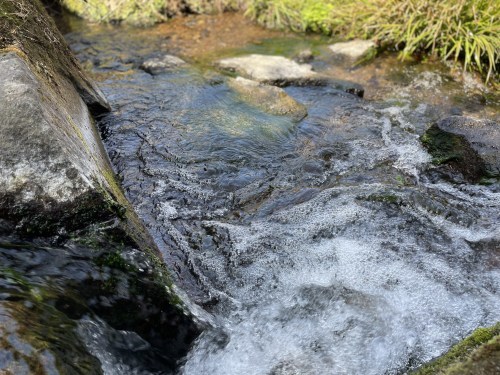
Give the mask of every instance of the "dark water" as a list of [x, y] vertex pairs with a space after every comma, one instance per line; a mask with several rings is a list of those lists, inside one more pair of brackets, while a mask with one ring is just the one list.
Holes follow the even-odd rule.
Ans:
[[[488, 186], [468, 184], [458, 177], [452, 179], [436, 170], [419, 140], [429, 123], [448, 115], [450, 107], [467, 110], [473, 104], [442, 106], [422, 98], [422, 88], [438, 91], [441, 66], [404, 84], [405, 93], [370, 102], [329, 87], [289, 87], [285, 91], [308, 108], [309, 115], [298, 124], [289, 118], [269, 115], [241, 101], [218, 72], [193, 65], [154, 77], [137, 69], [142, 60], [161, 53], [161, 39], [141, 37], [141, 32], [85, 27], [66, 36], [80, 59], [95, 72], [114, 111], [99, 121], [110, 156], [127, 194], [159, 246], [179, 288], [184, 291], [198, 313], [214, 325], [198, 339], [179, 371], [188, 374], [401, 374], [439, 355], [478, 326], [493, 324], [500, 319], [499, 287], [500, 191], [498, 183]], [[116, 366], [121, 357], [107, 348], [112, 340], [99, 323], [81, 323], [80, 330], [86, 342], [104, 364], [107, 374], [139, 373]], [[264, 53], [277, 48], [269, 41], [257, 47]], [[328, 58], [316, 65], [327, 70]], [[403, 66], [400, 74], [409, 77]]]

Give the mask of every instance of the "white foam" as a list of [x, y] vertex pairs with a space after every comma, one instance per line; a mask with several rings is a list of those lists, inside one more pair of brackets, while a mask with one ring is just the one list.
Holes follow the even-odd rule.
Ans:
[[[348, 189], [332, 189], [323, 192], [311, 201], [277, 213], [265, 220], [255, 221], [246, 227], [213, 221], [207, 224], [228, 229], [234, 243], [229, 266], [225, 257], [220, 257], [217, 268], [224, 291], [240, 302], [241, 307], [228, 313], [221, 313], [223, 327], [229, 335], [227, 346], [219, 347], [209, 335], [204, 336], [191, 352], [183, 370], [184, 374], [268, 374], [273, 371], [278, 374], [298, 373], [303, 374], [333, 373], [338, 374], [383, 374], [401, 372], [410, 361], [424, 362], [442, 353], [452, 344], [478, 326], [500, 320], [499, 273], [487, 269], [465, 256], [471, 251], [464, 241], [468, 236], [455, 238], [438, 243], [432, 238], [420, 238], [418, 220], [411, 225], [400, 226], [421, 213], [401, 211], [396, 217], [355, 199], [383, 189], [381, 185]], [[450, 228], [450, 223], [442, 223], [437, 229]], [[238, 260], [245, 258], [245, 266], [239, 265]]]

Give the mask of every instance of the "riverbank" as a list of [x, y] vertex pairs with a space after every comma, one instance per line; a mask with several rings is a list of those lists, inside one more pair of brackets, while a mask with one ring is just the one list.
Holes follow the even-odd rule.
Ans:
[[340, 36], [349, 39], [354, 38], [371, 39], [376, 41], [380, 50], [391, 49], [400, 51], [400, 60], [415, 59], [420, 60], [435, 59], [459, 63], [464, 71], [478, 71], [486, 81], [498, 85], [498, 65], [500, 57], [500, 44], [498, 36], [500, 32], [500, 5], [495, 1], [466, 0], [433, 2], [428, 0], [410, 1], [352, 0], [346, 1], [330, 0], [318, 1], [270, 0], [239, 0], [195, 1], [133, 0], [117, 3], [112, 1], [102, 2], [95, 0], [64, 0], [63, 3], [73, 12], [93, 22], [125, 22], [137, 25], [150, 25], [180, 14], [209, 14], [225, 11], [242, 11], [250, 18], [267, 27]]

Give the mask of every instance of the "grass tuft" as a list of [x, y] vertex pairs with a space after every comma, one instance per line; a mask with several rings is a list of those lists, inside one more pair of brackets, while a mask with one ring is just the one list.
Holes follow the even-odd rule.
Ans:
[[293, 30], [319, 32], [329, 35], [336, 34], [352, 38], [373, 38], [383, 45], [393, 47], [401, 51], [401, 59], [417, 53], [427, 53], [442, 60], [451, 60], [462, 63], [464, 70], [476, 70], [484, 76], [486, 81], [493, 79], [498, 81], [498, 67], [500, 60], [500, 2], [496, 0], [444, 0], [440, 1], [424, 0], [325, 0], [321, 1], [309, 0], [249, 0], [246, 13], [260, 23], [272, 28], [289, 28]]

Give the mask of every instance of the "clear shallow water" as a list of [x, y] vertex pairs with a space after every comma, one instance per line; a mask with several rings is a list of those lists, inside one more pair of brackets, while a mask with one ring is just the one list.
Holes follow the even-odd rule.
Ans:
[[[286, 88], [289, 94], [307, 106], [310, 115], [297, 124], [288, 118], [268, 115], [240, 101], [217, 73], [192, 67], [153, 77], [135, 69], [143, 58], [158, 53], [156, 40], [86, 31], [68, 36], [80, 59], [89, 61], [102, 78], [101, 85], [114, 110], [100, 121], [109, 153], [128, 195], [160, 247], [179, 288], [210, 315], [214, 327], [201, 336], [178, 371], [187, 374], [401, 374], [439, 355], [478, 326], [492, 324], [500, 319], [500, 275], [498, 258], [500, 210], [500, 187], [449, 183], [430, 166], [430, 158], [418, 140], [428, 124], [446, 115], [446, 109], [424, 101], [412, 102], [411, 86], [401, 100], [366, 101], [331, 88]], [[113, 364], [113, 354], [101, 349], [100, 354]], [[124, 372], [111, 364], [105, 371], [110, 374]]]

